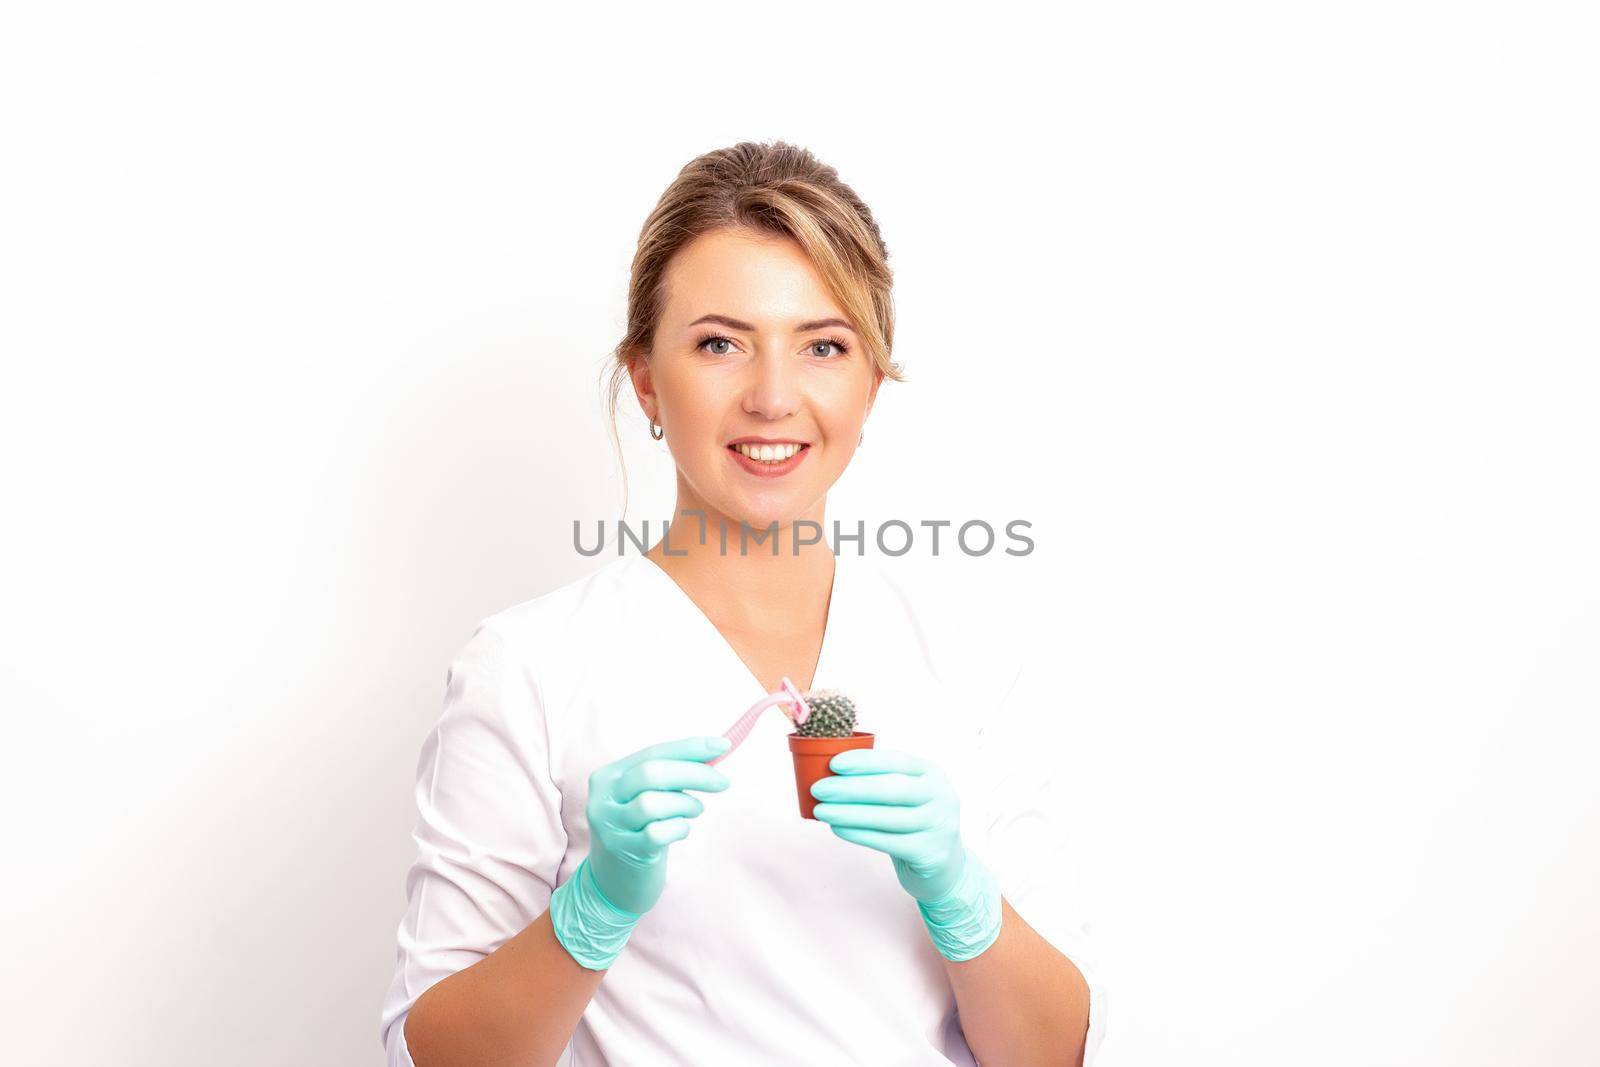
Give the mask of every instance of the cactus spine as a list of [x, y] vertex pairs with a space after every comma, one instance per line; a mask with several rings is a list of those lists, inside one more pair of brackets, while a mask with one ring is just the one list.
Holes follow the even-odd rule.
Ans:
[[856, 728], [856, 709], [850, 698], [835, 690], [824, 689], [805, 694], [805, 700], [810, 709], [810, 714], [806, 721], [795, 729], [796, 735], [804, 737], [851, 737]]

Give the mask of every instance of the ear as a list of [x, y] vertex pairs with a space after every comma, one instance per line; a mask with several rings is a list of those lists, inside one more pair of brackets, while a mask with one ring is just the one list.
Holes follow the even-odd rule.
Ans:
[[647, 354], [639, 353], [629, 362], [628, 373], [641, 408], [652, 422], [658, 421], [657, 400], [653, 385]]
[[870, 415], [879, 387], [884, 379], [884, 374], [881, 369], [875, 369], [872, 383], [869, 389], [869, 394], [866, 415]]

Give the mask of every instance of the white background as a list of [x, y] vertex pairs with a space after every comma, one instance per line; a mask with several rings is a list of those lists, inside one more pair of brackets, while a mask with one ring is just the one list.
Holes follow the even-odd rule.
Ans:
[[[810, 146], [873, 206], [891, 249], [905, 385], [886, 384], [858, 459], [830, 498], [830, 516], [1032, 520], [1039, 550], [1026, 560], [936, 561], [1009, 597], [1057, 653], [1061, 702], [1037, 727], [1074, 760], [1059, 796], [1115, 997], [1102, 1065], [1593, 1063], [1599, 919], [1600, 495], [1596, 34], [1575, 3], [1110, 3], [1041, 17], [1032, 7], [652, 6], [575, 16], [528, 5], [30, 5], [0, 27], [4, 546], [4, 878], [0, 881], [7, 1061], [21, 1064], [379, 1064], [378, 1015], [402, 911], [417, 747], [439, 710], [446, 664], [480, 617], [587, 573], [569, 524], [618, 515], [620, 487], [595, 384], [622, 327], [627, 268], [642, 219], [678, 168], [699, 152], [749, 138]], [[636, 521], [671, 509], [671, 464], [626, 392], [623, 423]]]

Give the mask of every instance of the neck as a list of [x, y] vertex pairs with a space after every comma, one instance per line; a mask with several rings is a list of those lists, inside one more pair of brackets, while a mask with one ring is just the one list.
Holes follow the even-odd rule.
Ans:
[[[740, 627], [764, 627], [785, 630], [808, 625], [817, 615], [825, 615], [837, 563], [828, 542], [825, 521], [825, 499], [819, 502], [811, 514], [765, 526], [729, 517], [697, 501], [689, 501], [680, 495], [668, 533], [645, 553], [713, 615]], [[799, 541], [820, 538], [817, 543], [794, 546]], [[705, 512], [704, 526], [695, 510]]]

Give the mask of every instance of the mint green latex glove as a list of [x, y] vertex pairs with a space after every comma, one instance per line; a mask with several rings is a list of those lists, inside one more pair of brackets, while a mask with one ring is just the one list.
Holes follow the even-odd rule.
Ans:
[[940, 768], [923, 758], [901, 752], [872, 748], [843, 751], [828, 761], [833, 774], [814, 783], [810, 792], [819, 802], [812, 813], [842, 839], [889, 854], [900, 884], [916, 901], [936, 949], [949, 960], [962, 961], [983, 953], [998, 937], [1001, 925], [1000, 890], [995, 878], [963, 842], [960, 827], [960, 803], [952, 782]]
[[668, 845], [689, 835], [689, 820], [704, 812], [704, 803], [682, 790], [723, 791], [730, 783], [726, 775], [702, 762], [728, 750], [728, 738], [695, 736], [653, 745], [596, 769], [589, 777], [586, 811], [591, 847], [575, 874], [552, 893], [550, 908], [555, 935], [577, 962], [591, 970], [606, 970], [615, 961], [640, 918], [658, 901], [665, 887]]

